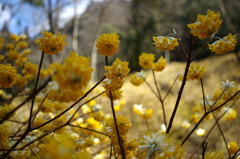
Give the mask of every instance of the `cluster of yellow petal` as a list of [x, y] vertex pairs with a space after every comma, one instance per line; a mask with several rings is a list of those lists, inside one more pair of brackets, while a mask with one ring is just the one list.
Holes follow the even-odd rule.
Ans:
[[217, 33], [220, 26], [222, 22], [222, 20], [220, 20], [220, 14], [219, 12], [215, 13], [214, 11], [208, 10], [207, 14], [206, 16], [198, 14], [197, 21], [194, 23], [188, 24], [187, 26], [192, 30], [190, 31], [193, 36], [196, 36], [201, 39], [207, 38], [211, 37], [214, 33]]
[[[117, 145], [118, 145], [118, 140], [115, 126], [114, 121], [112, 117], [111, 117], [107, 119], [106, 120], [104, 124], [103, 131], [111, 140], [112, 142], [113, 143]], [[131, 128], [131, 124], [126, 117], [122, 116], [118, 116], [116, 117], [117, 123], [117, 124], [119, 131], [120, 135], [124, 141], [126, 138], [126, 134], [127, 134], [129, 129]]]
[[106, 56], [110, 56], [114, 54], [118, 50], [119, 44], [119, 36], [115, 33], [110, 33], [108, 34], [102, 34], [102, 36], [98, 37], [96, 45], [97, 48], [99, 53], [102, 55]]
[[153, 35], [153, 39], [155, 43], [152, 44], [156, 45], [157, 48], [162, 51], [169, 50], [174, 50], [179, 44], [178, 42], [178, 38], [163, 36], [161, 36], [155, 37]]
[[27, 79], [21, 75], [19, 74], [18, 74], [15, 81], [15, 86], [19, 87], [17, 88], [22, 88], [26, 86], [27, 82]]
[[143, 83], [144, 83], [145, 78], [146, 80], [146, 75], [142, 70], [141, 72], [137, 72], [133, 74], [132, 74], [129, 76], [131, 84], [133, 84], [135, 86], [139, 86]]
[[[111, 90], [112, 98], [113, 101], [118, 100], [122, 97], [122, 92], [124, 92], [119, 89], [116, 90], [112, 91]], [[110, 97], [110, 93], [111, 92], [107, 91], [106, 92], [107, 97], [111, 98]]]
[[161, 71], [165, 68], [166, 64], [166, 59], [161, 56], [159, 60], [155, 63], [154, 62], [153, 69], [153, 70], [157, 72]]
[[235, 111], [233, 108], [224, 108], [228, 110], [225, 111], [227, 111], [225, 115], [224, 114], [224, 118], [228, 121], [231, 121], [235, 119], [236, 119], [237, 115], [236, 109]]
[[24, 49], [28, 47], [28, 43], [25, 41], [21, 41], [17, 43], [17, 47], [20, 49]]
[[239, 150], [239, 146], [236, 142], [232, 141], [228, 143], [228, 148], [231, 155], [233, 155]]
[[24, 78], [27, 78], [25, 79], [30, 80], [34, 78], [38, 71], [38, 65], [36, 64], [34, 64], [30, 61], [29, 61], [24, 64], [24, 68], [22, 72], [23, 72], [24, 76]]
[[18, 42], [20, 40], [20, 36], [14, 35], [16, 34], [11, 34], [11, 38], [14, 42]]
[[4, 45], [4, 39], [0, 37], [0, 49], [2, 49]]
[[10, 136], [9, 126], [5, 124], [4, 125], [0, 125], [0, 131], [1, 129], [0, 134], [0, 142], [1, 140], [0, 145], [0, 149], [8, 149], [10, 145], [9, 144], [9, 134]]
[[28, 58], [27, 59], [27, 55], [29, 55], [30, 54], [32, 50], [30, 49], [25, 49], [19, 54], [18, 55], [18, 56], [16, 60], [15, 59], [15, 63], [18, 67], [22, 67], [24, 65]]
[[234, 36], [230, 33], [229, 32], [228, 36], [227, 36], [222, 39], [216, 41], [212, 44], [208, 44], [210, 50], [216, 54], [224, 54], [229, 52], [230, 51], [234, 50], [234, 48], [236, 45], [237, 41], [237, 37], [236, 36], [238, 35], [234, 35]]
[[14, 159], [26, 158], [30, 158], [31, 154], [31, 151], [29, 150], [22, 150], [18, 151], [14, 151], [10, 153], [11, 158]]
[[[198, 80], [202, 78], [203, 78], [204, 75], [206, 71], [205, 68], [205, 66], [203, 66], [191, 64], [189, 68], [188, 74], [187, 76], [187, 80], [191, 79], [192, 80]], [[183, 80], [183, 75], [180, 75], [178, 79], [181, 81]]]
[[7, 55], [8, 59], [12, 60], [16, 60], [19, 56], [19, 53], [14, 49], [10, 50], [7, 52]]
[[12, 86], [15, 82], [17, 76], [17, 72], [16, 69], [9, 64], [3, 65], [5, 64], [0, 64], [0, 88], [8, 88]]
[[151, 109], [147, 109], [142, 107], [142, 105], [134, 104], [133, 107], [134, 114], [135, 113], [139, 115], [144, 119], [148, 119], [151, 118], [153, 114], [153, 110]]
[[118, 100], [114, 102], [114, 108], [115, 112], [116, 112], [120, 111], [125, 104], [126, 102], [126, 100], [122, 99], [123, 100]]
[[70, 52], [70, 54], [65, 60], [63, 64], [52, 64], [51, 68], [55, 68], [55, 72], [52, 78], [55, 83], [54, 89], [49, 87], [49, 94], [52, 98], [56, 100], [67, 101], [77, 100], [78, 98], [84, 94], [84, 91], [88, 83], [91, 78], [91, 74], [93, 70], [91, 66], [90, 65], [90, 58], [84, 57], [85, 56], [80, 56], [73, 52]]
[[106, 90], [113, 91], [120, 89], [123, 85], [125, 81], [125, 79], [130, 70], [128, 67], [128, 62], [123, 61], [123, 62], [117, 58], [116, 59], [113, 63], [112, 66], [105, 66], [105, 70], [107, 71], [105, 74], [106, 78], [102, 83], [102, 85]]
[[63, 50], [63, 46], [67, 45], [66, 44], [65, 39], [66, 35], [61, 35], [61, 33], [59, 32], [55, 35], [54, 35], [50, 32], [45, 31], [42, 33], [43, 37], [44, 38], [38, 38], [36, 41], [36, 42], [39, 46], [39, 49], [43, 51], [44, 51], [45, 54], [56, 54]]
[[147, 69], [152, 69], [152, 67], [154, 63], [155, 58], [154, 54], [150, 54], [143, 52], [139, 57], [139, 64], [142, 68]]

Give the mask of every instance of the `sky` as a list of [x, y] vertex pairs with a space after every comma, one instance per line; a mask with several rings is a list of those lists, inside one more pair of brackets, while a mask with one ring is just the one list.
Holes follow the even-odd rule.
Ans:
[[[39, 33], [40, 32], [45, 29], [49, 29], [48, 26], [48, 22], [46, 18], [46, 13], [43, 13], [43, 11], [41, 8], [33, 7], [32, 6], [28, 4], [24, 4], [20, 3], [22, 1], [20, 0], [0, 0], [0, 32], [3, 28], [3, 26], [7, 21], [8, 23], [10, 33], [15, 34], [23, 34], [27, 26], [29, 32], [29, 36], [32, 37]], [[71, 4], [63, 8], [60, 15], [59, 26], [62, 27], [72, 18], [74, 14], [73, 9], [73, 4]], [[77, 11], [79, 16], [85, 11], [90, 1], [91, 0], [78, 0]], [[54, 2], [56, 0], [52, 0], [54, 4]], [[62, 0], [62, 2], [67, 2], [63, 0]], [[2, 4], [7, 4], [5, 6]], [[10, 16], [13, 15], [12, 17]]]

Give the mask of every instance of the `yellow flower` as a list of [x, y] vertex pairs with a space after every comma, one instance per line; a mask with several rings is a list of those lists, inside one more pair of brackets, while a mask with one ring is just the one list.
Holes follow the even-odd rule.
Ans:
[[4, 39], [0, 37], [0, 49], [2, 49], [4, 45]]
[[123, 100], [118, 101], [120, 100], [115, 101], [114, 104], [114, 108], [115, 112], [116, 112], [120, 111], [125, 104], [126, 102], [126, 100], [122, 99]]
[[[119, 88], [118, 90], [112, 91], [111, 91], [112, 96], [112, 100], [117, 100], [121, 98], [122, 96], [122, 94], [123, 90], [122, 92]], [[110, 99], [110, 92], [108, 91], [106, 91], [107, 98], [108, 96]]]
[[234, 155], [239, 149], [239, 147], [237, 143], [233, 141], [232, 141], [228, 143], [228, 148], [231, 155]]
[[4, 64], [0, 64], [0, 87], [4, 88], [8, 88], [12, 86], [15, 82], [17, 76], [17, 72], [14, 67], [13, 68], [10, 64], [2, 65]]
[[206, 16], [198, 14], [197, 21], [197, 22], [186, 25], [192, 30], [190, 31], [193, 36], [197, 36], [198, 38], [202, 39], [210, 37], [215, 33], [217, 33], [220, 26], [222, 22], [223, 21], [219, 19], [220, 17], [220, 13], [218, 12], [216, 13], [210, 10], [209, 9]]
[[102, 85], [106, 90], [113, 91], [120, 89], [121, 89], [125, 81], [122, 79], [114, 79], [116, 78], [112, 79], [106, 78], [102, 83]]
[[[188, 72], [187, 79], [187, 80], [189, 79], [194, 80], [198, 80], [202, 78], [203, 78], [204, 75], [206, 71], [205, 68], [205, 66], [195, 65], [191, 64]], [[183, 79], [183, 75], [180, 75], [179, 78], [179, 80], [182, 80]]]
[[221, 151], [217, 151], [215, 152], [211, 152], [213, 153], [207, 152], [206, 155], [205, 154], [204, 159], [224, 159], [224, 156], [222, 152]]
[[159, 72], [157, 71], [161, 71], [165, 68], [166, 64], [166, 59], [161, 56], [159, 60], [155, 63], [154, 62], [153, 69], [153, 70]]
[[153, 110], [151, 109], [147, 109], [142, 107], [142, 105], [134, 104], [133, 107], [134, 114], [135, 113], [139, 115], [144, 119], [146, 119], [151, 118], [153, 114]]
[[116, 59], [113, 63], [112, 66], [106, 66], [104, 67], [106, 71], [105, 76], [110, 79], [124, 79], [126, 77], [130, 70], [128, 67], [128, 64], [130, 63], [123, 61], [123, 62], [117, 58]]
[[19, 74], [18, 74], [16, 78], [15, 85], [16, 86], [19, 88], [22, 88], [26, 86], [27, 82], [27, 81], [24, 77]]
[[215, 54], [224, 54], [229, 52], [230, 51], [234, 50], [234, 48], [236, 45], [237, 41], [237, 37], [236, 36], [238, 35], [234, 35], [234, 36], [230, 33], [229, 32], [228, 36], [227, 36], [222, 39], [216, 41], [212, 44], [208, 44], [209, 48], [212, 51], [210, 52], [215, 52]]
[[153, 36], [153, 39], [155, 43], [153, 43], [158, 49], [163, 51], [166, 50], [172, 50], [179, 45], [178, 40], [178, 38], [164, 36], [160, 36], [156, 37]]
[[25, 73], [24, 77], [26, 77], [26, 79], [30, 79], [35, 78], [33, 77], [37, 74], [38, 70], [38, 65], [34, 64], [30, 61], [29, 61], [24, 64], [24, 68], [23, 73]]
[[119, 44], [119, 36], [115, 33], [111, 33], [107, 34], [102, 34], [102, 36], [98, 37], [96, 46], [98, 50], [98, 51], [101, 55], [108, 56], [113, 55], [118, 50]]
[[63, 50], [63, 46], [65, 46], [66, 45], [65, 40], [66, 35], [62, 35], [62, 37], [60, 32], [59, 32], [55, 35], [52, 34], [52, 33], [45, 31], [42, 33], [43, 37], [44, 38], [38, 38], [36, 41], [36, 42], [39, 46], [39, 49], [43, 51], [44, 51], [45, 54], [56, 54], [61, 51]]
[[5, 125], [0, 125], [0, 131], [1, 129], [0, 134], [0, 138], [1, 140], [0, 145], [0, 149], [8, 149], [10, 145], [9, 140], [10, 131], [9, 130], [9, 126], [4, 124]]
[[132, 74], [129, 76], [131, 84], [133, 84], [135, 86], [139, 86], [143, 83], [144, 83], [145, 78], [146, 80], [146, 75], [142, 70], [141, 72], [137, 72], [133, 74]]
[[18, 42], [20, 39], [20, 37], [14, 34], [11, 34], [11, 38], [14, 42]]
[[237, 115], [236, 109], [235, 111], [233, 108], [225, 108], [224, 106], [223, 110], [226, 111], [227, 111], [225, 115], [224, 114], [224, 118], [228, 121], [232, 121], [232, 120], [236, 119]]
[[142, 53], [139, 57], [139, 64], [142, 68], [147, 69], [152, 69], [154, 62], [155, 59], [154, 54], [152, 54]]
[[28, 43], [25, 41], [21, 41], [17, 43], [17, 47], [20, 49], [24, 49], [28, 47]]
[[15, 50], [10, 50], [7, 54], [8, 59], [12, 60], [16, 60], [19, 56], [19, 53]]
[[[14, 106], [13, 105], [9, 105], [5, 104], [4, 106], [0, 106], [0, 119], [2, 119], [10, 112], [14, 109]], [[11, 117], [16, 113], [14, 113], [9, 117]]]

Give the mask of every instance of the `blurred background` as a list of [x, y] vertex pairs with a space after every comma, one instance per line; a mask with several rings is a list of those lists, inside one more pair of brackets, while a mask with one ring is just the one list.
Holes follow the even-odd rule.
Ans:
[[[165, 36], [173, 32], [173, 28], [177, 31], [177, 35], [181, 40], [185, 49], [188, 49], [190, 36], [187, 24], [195, 22], [198, 14], [206, 15], [208, 9], [221, 12], [221, 18], [223, 22], [216, 36], [223, 37], [229, 33], [236, 34], [240, 31], [240, 17], [236, 15], [240, 10], [240, 6], [236, 0], [213, 0], [209, 1], [205, 0], [198, 1], [192, 0], [101, 0], [10, 0], [0, 0], [0, 36], [6, 38], [11, 34], [27, 34], [29, 38], [29, 42], [35, 50], [36, 48], [34, 40], [41, 35], [42, 30], [47, 30], [55, 33], [59, 31], [63, 34], [67, 35], [67, 45], [64, 51], [57, 55], [49, 57], [49, 62], [61, 62], [67, 55], [72, 50], [81, 55], [87, 56], [92, 58], [92, 65], [96, 71], [94, 78], [96, 79], [104, 73], [97, 69], [105, 64], [104, 58], [97, 54], [95, 43], [96, 39], [103, 33], [116, 32], [120, 37], [120, 47], [118, 53], [111, 57], [110, 61], [114, 60], [116, 56], [123, 60], [129, 61], [130, 65], [131, 71], [139, 71], [138, 57], [142, 52], [153, 53], [158, 57], [163, 54], [169, 61], [183, 61], [184, 59], [179, 48], [169, 55], [168, 53], [161, 52], [153, 46], [152, 36]], [[194, 38], [194, 53], [207, 41]], [[205, 58], [213, 54], [207, 49], [198, 58], [198, 60]], [[237, 60], [239, 60], [238, 51], [239, 44], [235, 50]]]

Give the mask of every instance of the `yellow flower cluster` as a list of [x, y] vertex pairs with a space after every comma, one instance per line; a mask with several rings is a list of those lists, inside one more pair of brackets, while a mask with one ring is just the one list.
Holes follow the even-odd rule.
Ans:
[[38, 65], [34, 64], [30, 61], [29, 61], [25, 63], [24, 66], [23, 72], [24, 76], [25, 79], [30, 80], [34, 78], [38, 71]]
[[139, 64], [142, 68], [147, 69], [152, 69], [157, 72], [161, 71], [165, 68], [166, 64], [166, 59], [161, 56], [157, 62], [155, 64], [154, 62], [155, 58], [154, 54], [142, 53], [139, 57]]
[[126, 102], [126, 100], [122, 99], [123, 100], [118, 100], [114, 102], [114, 108], [115, 112], [116, 112], [120, 111], [125, 104]]
[[152, 69], [152, 67], [154, 63], [155, 58], [154, 54], [142, 53], [139, 57], [139, 64], [142, 68], [147, 69]]
[[228, 148], [231, 155], [233, 155], [238, 151], [240, 147], [239, 146], [236, 142], [232, 141], [228, 143]]
[[[124, 92], [119, 89], [116, 90], [112, 91], [111, 90], [112, 98], [113, 101], [118, 100], [122, 97], [122, 92]], [[107, 91], [106, 92], [107, 97], [111, 98], [110, 97], [110, 93], [111, 92]]]
[[207, 38], [211, 37], [214, 33], [217, 33], [220, 26], [222, 22], [222, 20], [220, 20], [220, 14], [219, 12], [215, 13], [214, 11], [208, 10], [207, 14], [206, 16], [198, 14], [197, 21], [194, 23], [188, 24], [187, 26], [192, 30], [190, 31], [193, 36], [196, 36], [201, 39]]
[[[112, 117], [111, 117], [107, 119], [106, 120], [104, 124], [103, 131], [110, 139], [111, 139], [112, 143], [118, 145], [118, 140], [115, 126], [114, 121]], [[116, 121], [117, 119], [117, 124], [119, 131], [120, 135], [125, 142], [126, 139], [126, 134], [127, 134], [129, 129], [131, 128], [131, 124], [126, 117], [122, 116], [117, 116], [116, 119], [117, 117]]]
[[[7, 114], [8, 116], [8, 113], [12, 111], [14, 108], [15, 107], [11, 104], [7, 105], [6, 103], [4, 106], [0, 106], [0, 119], [4, 118]], [[14, 113], [9, 117], [11, 117], [16, 113]]]
[[3, 48], [4, 44], [4, 39], [0, 37], [0, 50]]
[[[52, 65], [51, 67], [55, 69], [55, 72], [52, 78], [54, 83], [50, 83], [49, 92], [49, 96], [53, 99], [55, 100], [66, 101], [66, 102], [76, 100], [85, 93], [84, 92], [84, 91], [87, 85], [91, 78], [91, 74], [93, 70], [91, 66], [90, 65], [90, 58], [87, 58], [83, 56], [80, 56], [73, 52], [70, 52], [70, 53], [69, 57], [67, 57], [62, 65], [57, 63], [53, 64]], [[51, 84], [53, 84], [52, 87], [51, 89]]]
[[25, 41], [21, 41], [17, 43], [17, 47], [20, 49], [24, 49], [28, 47], [28, 43]]
[[144, 83], [145, 78], [146, 80], [146, 75], [142, 70], [141, 72], [137, 72], [133, 74], [132, 74], [129, 76], [131, 84], [133, 84], [135, 86], [139, 86], [143, 83]]
[[230, 51], [234, 50], [234, 46], [235, 47], [237, 42], [237, 38], [235, 34], [234, 36], [230, 33], [229, 32], [228, 36], [227, 36], [222, 39], [216, 41], [212, 44], [208, 44], [210, 50], [216, 54], [220, 54], [221, 55], [229, 52]]
[[114, 54], [118, 50], [119, 44], [119, 36], [115, 33], [111, 33], [107, 34], [102, 34], [102, 36], [98, 37], [96, 45], [98, 52], [102, 55], [106, 56], [110, 56]]
[[63, 46], [67, 45], [66, 44], [65, 39], [66, 35], [61, 35], [61, 33], [59, 32], [55, 35], [54, 35], [50, 32], [45, 31], [42, 33], [43, 37], [44, 38], [38, 38], [36, 41], [36, 42], [39, 46], [39, 49], [43, 51], [44, 51], [45, 54], [56, 54], [63, 50]]
[[161, 71], [165, 68], [166, 64], [166, 59], [161, 56], [159, 60], [155, 63], [154, 64], [152, 69], [157, 72]]
[[157, 37], [153, 37], [153, 39], [155, 43], [152, 44], [156, 45], [157, 48], [162, 51], [169, 50], [174, 50], [174, 48], [175, 48], [179, 45], [178, 40], [178, 38], [163, 36], [159, 36]]
[[0, 64], [0, 88], [8, 88], [12, 86], [15, 82], [17, 76], [17, 72], [16, 69], [9, 64], [3, 65], [4, 64]]
[[9, 134], [10, 136], [9, 126], [7, 125], [0, 125], [0, 131], [1, 129], [0, 134], [0, 149], [8, 149], [10, 145], [9, 144]]
[[213, 153], [207, 152], [206, 155], [203, 157], [206, 159], [224, 159], [224, 155], [223, 154], [221, 151], [217, 151], [215, 152], [211, 152]]
[[123, 62], [117, 58], [116, 59], [113, 63], [112, 66], [105, 66], [105, 70], [107, 71], [105, 74], [106, 78], [102, 83], [102, 85], [106, 90], [113, 91], [120, 89], [123, 85], [125, 81], [125, 79], [130, 70], [128, 67], [128, 62]]
[[147, 109], [142, 107], [142, 105], [134, 104], [133, 107], [134, 114], [135, 113], [139, 115], [144, 119], [148, 119], [151, 118], [153, 114], [153, 110], [151, 109]]
[[[191, 79], [192, 80], [198, 80], [202, 78], [203, 78], [204, 75], [206, 71], [205, 68], [205, 66], [203, 66], [191, 64], [189, 68], [188, 74], [187, 76], [187, 80]], [[183, 75], [180, 75], [179, 78], [180, 81], [184, 80], [183, 79]]]

